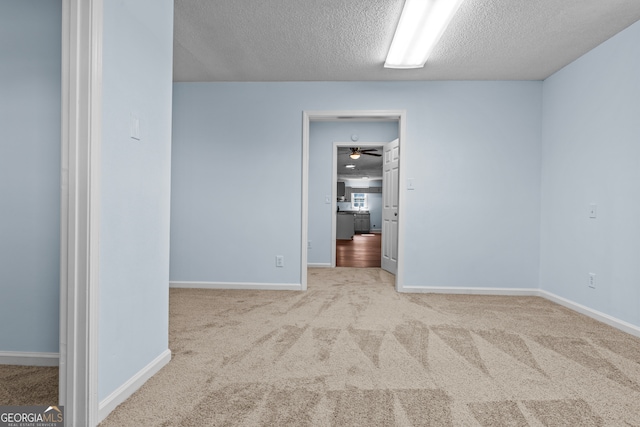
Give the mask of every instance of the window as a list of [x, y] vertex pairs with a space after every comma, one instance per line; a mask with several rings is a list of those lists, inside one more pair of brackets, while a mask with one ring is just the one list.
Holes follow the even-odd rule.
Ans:
[[352, 208], [355, 209], [366, 209], [368, 208], [367, 203], [367, 194], [365, 193], [352, 193]]

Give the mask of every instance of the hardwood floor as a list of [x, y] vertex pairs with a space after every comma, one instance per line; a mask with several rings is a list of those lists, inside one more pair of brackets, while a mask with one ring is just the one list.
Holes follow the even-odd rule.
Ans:
[[355, 235], [352, 240], [336, 240], [336, 267], [381, 267], [381, 234], [377, 234]]

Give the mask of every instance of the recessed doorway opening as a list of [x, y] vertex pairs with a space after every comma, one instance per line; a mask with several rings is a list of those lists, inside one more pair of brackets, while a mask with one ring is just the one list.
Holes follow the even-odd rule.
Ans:
[[384, 144], [371, 142], [334, 142], [333, 147], [332, 178], [336, 208], [332, 217], [331, 253], [332, 267], [356, 267], [360, 268], [381, 267], [383, 188], [383, 156]]
[[[401, 146], [406, 138], [406, 112], [402, 110], [364, 110], [362, 111], [303, 111], [303, 145], [302, 154], [303, 158], [302, 189], [302, 205], [301, 278], [302, 290], [306, 290], [307, 286], [309, 219], [309, 153], [310, 123], [316, 121], [394, 121], [398, 123], [398, 139], [394, 140], [395, 145], [388, 150], [386, 155], [391, 169], [387, 173], [398, 190], [386, 203], [388, 207], [393, 207], [383, 219], [382, 234], [383, 238], [385, 223], [388, 228], [389, 236], [392, 232], [396, 237], [392, 245], [390, 240], [386, 245], [382, 244], [381, 253], [385, 253], [385, 247], [388, 254], [393, 254], [395, 279], [395, 287], [398, 292], [403, 290], [403, 238], [404, 234], [403, 215], [404, 194], [400, 189], [400, 183], [405, 180], [403, 170], [400, 166], [402, 162], [402, 153]], [[336, 190], [334, 185], [334, 193], [330, 200], [333, 213], [337, 212]], [[335, 233], [335, 221], [333, 221], [332, 232]], [[331, 256], [335, 262], [335, 251]], [[357, 146], [363, 146], [360, 142]], [[379, 141], [376, 145], [380, 145]]]

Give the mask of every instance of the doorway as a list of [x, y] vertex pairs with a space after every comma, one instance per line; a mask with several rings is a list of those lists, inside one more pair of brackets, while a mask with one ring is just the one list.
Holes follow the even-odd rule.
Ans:
[[381, 268], [383, 185], [383, 143], [377, 142], [335, 142], [333, 146], [332, 179], [333, 199], [336, 203], [332, 220], [331, 250], [332, 267]]
[[[303, 111], [303, 118], [302, 176], [302, 204], [301, 211], [302, 215], [301, 246], [301, 276], [300, 280], [302, 291], [307, 289], [308, 250], [309, 222], [309, 153], [310, 123], [314, 121], [394, 121], [398, 123], [398, 136], [396, 153], [398, 164], [396, 175], [398, 184], [405, 181], [403, 165], [403, 152], [401, 148], [406, 140], [406, 110], [369, 110], [345, 111], [337, 110], [335, 111]], [[403, 257], [404, 217], [403, 208], [405, 195], [403, 191], [399, 191], [397, 197], [397, 208], [394, 221], [397, 234], [397, 243], [395, 251], [397, 262], [395, 281], [395, 287], [400, 293], [403, 289]], [[333, 197], [333, 204], [337, 198]]]

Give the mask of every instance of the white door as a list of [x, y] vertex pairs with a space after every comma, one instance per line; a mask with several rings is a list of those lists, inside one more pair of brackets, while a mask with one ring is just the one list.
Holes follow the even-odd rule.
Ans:
[[399, 140], [397, 139], [389, 143], [385, 144], [383, 152], [383, 199], [382, 222], [382, 254], [381, 265], [383, 269], [396, 275], [397, 267], [398, 239], [398, 211], [399, 189]]

